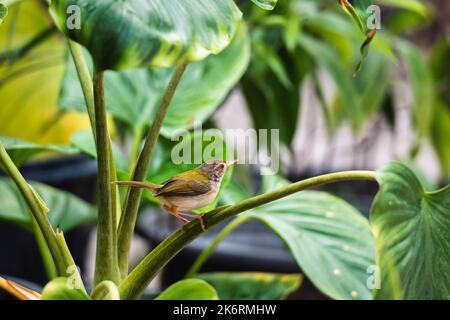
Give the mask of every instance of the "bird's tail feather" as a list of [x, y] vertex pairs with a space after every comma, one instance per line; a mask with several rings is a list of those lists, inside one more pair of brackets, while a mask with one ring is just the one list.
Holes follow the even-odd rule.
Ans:
[[121, 186], [128, 186], [136, 188], [143, 188], [148, 189], [152, 191], [155, 191], [162, 187], [161, 186], [161, 185], [145, 182], [131, 181], [116, 181], [111, 183]]

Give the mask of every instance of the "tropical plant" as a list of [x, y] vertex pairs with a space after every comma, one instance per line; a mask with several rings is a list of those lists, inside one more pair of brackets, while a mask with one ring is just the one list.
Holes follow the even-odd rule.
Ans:
[[[122, 203], [118, 187], [111, 183], [122, 177], [144, 182], [150, 171], [152, 180], [167, 163], [152, 163], [159, 151], [173, 147], [167, 139], [175, 128], [191, 129], [196, 119], [204, 121], [223, 99], [245, 70], [249, 53], [247, 29], [240, 10], [232, 0], [167, 1], [159, 0], [85, 2], [81, 0], [52, 0], [48, 8], [56, 24], [66, 37], [73, 65], [67, 64], [60, 101], [63, 108], [86, 108], [92, 131], [74, 136], [73, 145], [97, 159], [99, 177], [97, 245], [93, 289], [88, 292], [65, 241], [63, 229], [73, 226], [57, 213], [60, 203], [45, 186], [28, 184], [15, 165], [39, 150], [40, 146], [5, 139], [0, 144], [0, 165], [10, 178], [1, 187], [14, 193], [20, 192], [20, 212], [27, 210], [30, 215], [10, 218], [33, 230], [37, 237], [50, 280], [41, 293], [31, 291], [13, 282], [0, 278], [0, 286], [22, 299], [59, 299], [100, 300], [137, 299], [167, 263], [203, 232], [198, 220], [191, 222], [165, 239], [129, 272], [130, 246], [142, 197], [141, 189], [128, 189]], [[398, 162], [392, 162], [375, 171], [349, 171], [330, 173], [291, 183], [278, 176], [264, 176], [261, 195], [251, 195], [234, 183], [224, 183], [221, 195], [223, 206], [208, 209], [204, 218], [207, 230], [228, 219], [237, 217], [222, 230], [189, 271], [186, 279], [174, 284], [158, 295], [157, 299], [169, 299], [284, 298], [301, 284], [301, 275], [234, 273], [197, 274], [202, 264], [217, 245], [228, 233], [249, 219], [259, 219], [284, 240], [304, 273], [323, 293], [334, 299], [404, 298], [409, 299], [445, 299], [449, 297], [450, 279], [445, 272], [450, 263], [447, 252], [450, 246], [450, 186], [436, 191], [427, 191], [411, 169]], [[363, 180], [378, 181], [380, 189], [372, 205], [370, 222], [348, 203], [328, 193], [304, 190], [320, 185], [347, 180]], [[111, 139], [107, 110], [118, 120], [118, 126], [130, 129], [135, 143], [127, 164], [120, 156]], [[83, 17], [80, 28], [68, 28], [68, 6], [77, 6]], [[78, 218], [92, 217], [92, 208], [74, 199], [64, 199], [66, 207], [85, 208]], [[346, 1], [340, 1], [359, 25], [364, 16]], [[302, 41], [317, 58], [321, 45], [306, 36]], [[252, 0], [264, 9], [273, 9], [275, 0]], [[366, 38], [361, 58], [365, 58], [368, 42]], [[363, 29], [365, 37], [374, 37]], [[366, 59], [360, 72], [369, 64]], [[79, 86], [73, 83], [78, 75]], [[186, 170], [181, 166], [172, 170]]]

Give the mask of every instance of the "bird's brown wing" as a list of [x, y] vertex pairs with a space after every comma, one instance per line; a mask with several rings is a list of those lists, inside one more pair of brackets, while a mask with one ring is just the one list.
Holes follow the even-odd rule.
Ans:
[[205, 183], [199, 182], [195, 180], [184, 180], [177, 178], [173, 178], [168, 180], [164, 183], [162, 187], [154, 196], [163, 196], [167, 197], [172, 196], [196, 196], [200, 195], [205, 194], [211, 191], [211, 186], [209, 183]]

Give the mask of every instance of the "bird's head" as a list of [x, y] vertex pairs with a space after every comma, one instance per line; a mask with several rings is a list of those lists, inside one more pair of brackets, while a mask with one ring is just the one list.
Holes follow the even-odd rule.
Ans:
[[200, 166], [199, 169], [210, 177], [210, 179], [216, 182], [220, 182], [226, 171], [227, 167], [237, 162], [237, 160], [226, 161], [220, 160], [209, 160]]

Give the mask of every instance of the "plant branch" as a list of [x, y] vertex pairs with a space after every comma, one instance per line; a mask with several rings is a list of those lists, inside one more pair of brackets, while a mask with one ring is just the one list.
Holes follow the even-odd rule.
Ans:
[[234, 230], [243, 223], [251, 218], [248, 216], [240, 216], [236, 218], [218, 233], [210, 245], [202, 251], [202, 252], [197, 258], [187, 273], [186, 272], [185, 278], [190, 278], [196, 274], [200, 269], [204, 263], [208, 258], [214, 251], [223, 239], [227, 236]]
[[[155, 117], [146, 137], [145, 143], [138, 157], [131, 179], [133, 181], [143, 181], [147, 174], [147, 172], [158, 137], [169, 107], [182, 76], [186, 68], [186, 63], [176, 69], [170, 81], [157, 111]], [[142, 193], [142, 189], [136, 188], [129, 188], [127, 194], [123, 211], [120, 221], [118, 233], [118, 251], [120, 272], [123, 278], [128, 274], [128, 263], [131, 241], [135, 226]]]
[[[167, 238], [146, 256], [119, 286], [120, 295], [123, 300], [130, 299], [135, 299], [139, 297], [151, 281], [164, 266], [179, 252], [202, 233], [199, 221], [195, 220], [186, 225], [185, 228], [177, 231]], [[300, 181], [270, 192], [247, 199], [235, 205], [221, 207], [207, 213], [203, 219], [206, 227], [208, 229], [229, 218], [243, 212], [283, 198], [311, 187], [335, 182], [351, 180], [371, 180], [375, 181], [375, 173], [371, 171], [345, 171], [341, 172], [327, 174]]]
[[117, 265], [116, 228], [111, 194], [112, 190], [111, 179], [111, 157], [109, 136], [107, 122], [107, 116], [104, 95], [104, 72], [96, 72], [94, 76], [95, 127], [95, 130], [97, 139], [96, 143], [98, 170], [98, 186], [99, 190], [98, 213], [97, 244], [94, 284], [97, 284], [105, 280], [110, 280], [117, 283], [120, 279]]
[[0, 163], [2, 167], [15, 183], [25, 200], [27, 204], [32, 216], [36, 221], [47, 245], [57, 269], [59, 275], [65, 276], [67, 266], [64, 262], [63, 255], [55, 239], [55, 233], [49, 221], [47, 213], [49, 211], [44, 202], [37, 193], [27, 182], [21, 174], [9, 156], [3, 145], [0, 142]]

